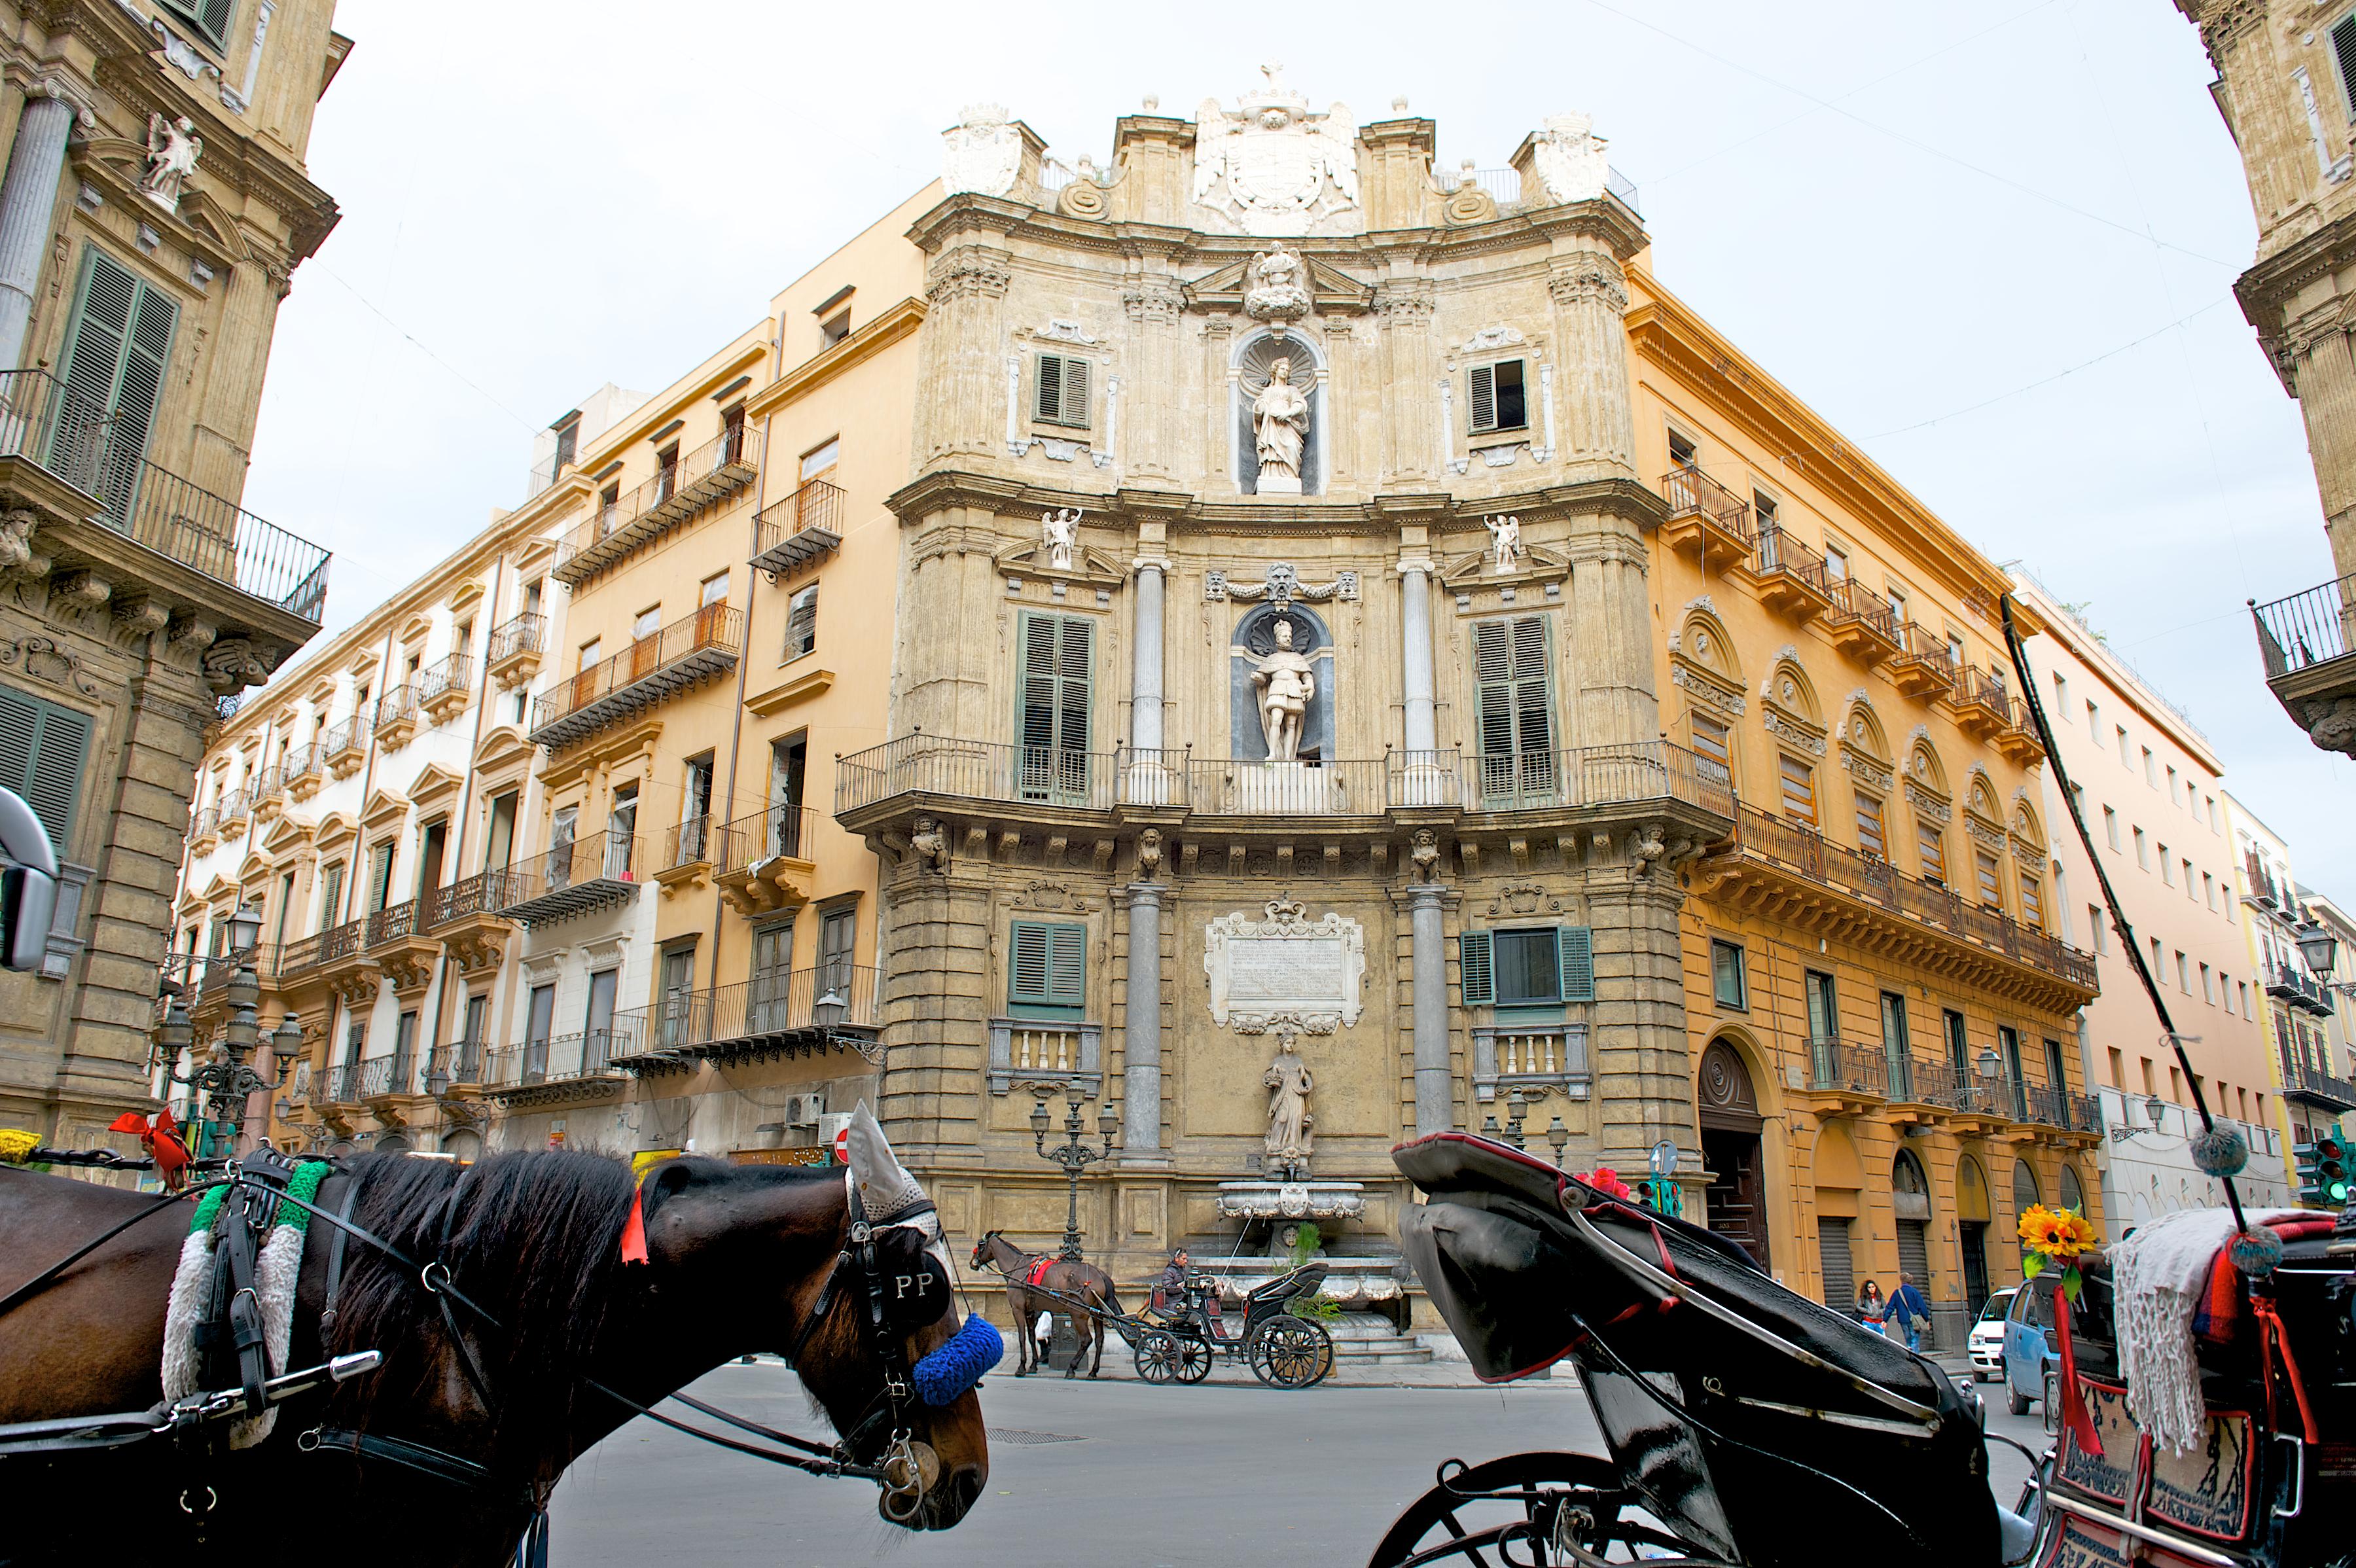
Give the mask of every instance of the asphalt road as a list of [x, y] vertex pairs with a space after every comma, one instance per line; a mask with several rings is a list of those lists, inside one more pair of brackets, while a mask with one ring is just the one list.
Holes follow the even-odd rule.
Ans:
[[[828, 1568], [852, 1563], [966, 1568], [1245, 1568], [1258, 1563], [1362, 1564], [1398, 1510], [1431, 1483], [1435, 1465], [1451, 1455], [1475, 1460], [1533, 1447], [1602, 1450], [1593, 1421], [1576, 1384], [1540, 1382], [1495, 1388], [1327, 1387], [1299, 1393], [1224, 1383], [1173, 1390], [1126, 1381], [991, 1377], [982, 1396], [991, 1433], [991, 1474], [985, 1496], [960, 1527], [943, 1534], [911, 1534], [881, 1523], [866, 1483], [818, 1481], [708, 1447], [641, 1420], [623, 1429], [575, 1466], [555, 1496], [552, 1561], [575, 1568], [636, 1568], [692, 1563], [698, 1568]], [[767, 1363], [721, 1369], [695, 1387], [701, 1398], [811, 1437], [821, 1435], [790, 1372]], [[1990, 1444], [1995, 1494], [2008, 1506], [2019, 1495], [2027, 1463], [2014, 1450]], [[1993, 1400], [1989, 1425], [2040, 1450], [2045, 1441], [2037, 1413], [2013, 1419]]]

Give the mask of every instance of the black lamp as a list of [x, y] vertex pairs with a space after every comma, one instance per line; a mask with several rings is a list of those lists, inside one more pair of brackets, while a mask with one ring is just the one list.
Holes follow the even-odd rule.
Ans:
[[2295, 940], [2303, 958], [2311, 972], [2319, 977], [2329, 976], [2336, 965], [2338, 940], [2320, 921], [2309, 920], [2295, 931]]

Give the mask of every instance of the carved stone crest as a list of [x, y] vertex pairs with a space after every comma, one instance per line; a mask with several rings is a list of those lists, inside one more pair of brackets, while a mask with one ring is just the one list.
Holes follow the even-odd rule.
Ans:
[[100, 696], [99, 685], [84, 670], [79, 656], [59, 648], [52, 639], [32, 635], [20, 640], [0, 640], [0, 667], [20, 668], [29, 676], [70, 689], [86, 697]]
[[1312, 921], [1301, 903], [1280, 897], [1267, 902], [1260, 916], [1239, 910], [1206, 924], [1204, 964], [1209, 983], [1211, 1013], [1218, 1025], [1248, 1034], [1280, 1027], [1308, 1034], [1329, 1034], [1358, 1021], [1366, 959], [1363, 926], [1335, 911]]
[[[1242, 233], [1270, 235], [1311, 231], [1326, 219], [1355, 218], [1358, 209], [1355, 121], [1346, 106], [1337, 103], [1323, 113], [1312, 113], [1305, 96], [1283, 85], [1279, 64], [1262, 66], [1267, 81], [1259, 91], [1244, 95], [1232, 114], [1215, 100], [1205, 100], [1197, 113], [1193, 196], [1195, 203]], [[1323, 223], [1324, 229], [1355, 228], [1350, 224]]]
[[1237, 581], [1223, 571], [1214, 570], [1205, 575], [1205, 599], [1210, 601], [1226, 600], [1249, 602], [1266, 598], [1281, 609], [1296, 601], [1319, 602], [1333, 599], [1355, 602], [1359, 596], [1359, 575], [1354, 571], [1340, 572], [1333, 582], [1323, 584], [1301, 583], [1294, 565], [1280, 562], [1268, 565], [1260, 582]]
[[1488, 914], [1493, 917], [1526, 916], [1540, 912], [1558, 913], [1561, 911], [1560, 900], [1533, 881], [1505, 885], [1488, 907]]
[[1592, 134], [1592, 116], [1574, 113], [1546, 117], [1544, 129], [1535, 137], [1534, 154], [1537, 169], [1549, 199], [1557, 205], [1592, 199], [1604, 194], [1609, 173], [1606, 142]]
[[986, 102], [966, 106], [957, 125], [943, 133], [942, 178], [946, 194], [970, 192], [1001, 198], [1012, 191], [1020, 169], [1022, 147], [1021, 134], [1011, 122], [1003, 106]]
[[1091, 908], [1085, 899], [1076, 897], [1066, 885], [1057, 882], [1033, 879], [1008, 901], [1013, 908], [1086, 913]]

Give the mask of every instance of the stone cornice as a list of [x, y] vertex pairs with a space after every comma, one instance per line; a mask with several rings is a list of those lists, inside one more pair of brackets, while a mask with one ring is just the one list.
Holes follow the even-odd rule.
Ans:
[[913, 296], [902, 299], [837, 344], [789, 371], [746, 400], [747, 417], [764, 417], [833, 381], [912, 335], [920, 328], [928, 309], [924, 300]]

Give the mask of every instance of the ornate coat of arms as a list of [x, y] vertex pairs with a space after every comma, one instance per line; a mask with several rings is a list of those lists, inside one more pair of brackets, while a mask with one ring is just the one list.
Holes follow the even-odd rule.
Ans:
[[946, 193], [974, 192], [1001, 198], [1012, 189], [1020, 168], [1022, 147], [1021, 134], [1009, 120], [1006, 109], [996, 104], [974, 104], [963, 109], [958, 124], [943, 133], [943, 185]]
[[1268, 235], [1312, 231], [1355, 231], [1359, 226], [1355, 122], [1345, 105], [1335, 103], [1323, 114], [1311, 113], [1305, 96], [1280, 82], [1280, 65], [1261, 67], [1268, 80], [1260, 91], [1243, 96], [1232, 115], [1215, 100], [1206, 100], [1197, 112], [1194, 200], [1245, 234]]

